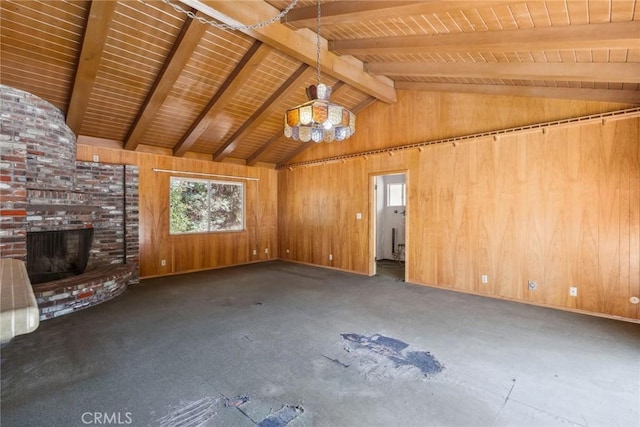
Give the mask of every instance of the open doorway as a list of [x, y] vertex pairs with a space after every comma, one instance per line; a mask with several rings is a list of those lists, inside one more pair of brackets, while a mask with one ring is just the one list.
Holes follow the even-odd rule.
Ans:
[[406, 253], [406, 173], [391, 173], [373, 176], [373, 196], [374, 200], [373, 207], [373, 228], [372, 232], [374, 249], [373, 262], [373, 274], [392, 278], [403, 282], [406, 276], [405, 263], [407, 254]]

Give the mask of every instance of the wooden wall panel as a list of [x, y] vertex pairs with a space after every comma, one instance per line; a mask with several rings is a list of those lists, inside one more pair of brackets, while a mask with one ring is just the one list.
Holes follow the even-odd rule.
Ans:
[[394, 104], [375, 103], [357, 115], [357, 127], [355, 135], [346, 141], [333, 144], [315, 144], [294, 158], [292, 162], [329, 158], [345, 154], [357, 153], [386, 147], [403, 145], [491, 131], [551, 121], [602, 113], [637, 106], [632, 104], [577, 101], [569, 100], [481, 95], [477, 94], [442, 93], [397, 90], [398, 101]]
[[[420, 211], [421, 216], [434, 219], [430, 221], [423, 221], [423, 226], [414, 228], [410, 237], [415, 243], [411, 254], [406, 253], [407, 265], [413, 257], [424, 260], [424, 262], [414, 264], [412, 268], [412, 274], [423, 278], [428, 283], [437, 283], [437, 277], [435, 250], [438, 229], [434, 226], [437, 222], [435, 201], [438, 196], [433, 186], [415, 185], [408, 185], [406, 191], [407, 198], [406, 223], [413, 222]], [[410, 176], [412, 183], [417, 176], [429, 182], [434, 182], [439, 175], [439, 167], [442, 163], [433, 163], [427, 167], [427, 162], [423, 160], [427, 154], [423, 149], [414, 154], [417, 160], [417, 166]], [[440, 146], [430, 148], [434, 151], [439, 151], [439, 157], [444, 158], [452, 146]], [[422, 200], [422, 211], [418, 210], [417, 200]]]
[[[262, 168], [79, 145], [77, 159], [89, 161], [97, 154], [102, 162], [134, 164], [140, 167], [140, 221], [141, 275], [145, 277], [266, 260], [276, 257], [371, 275], [371, 176], [378, 174], [406, 171], [408, 192], [407, 221], [407, 273], [409, 282], [495, 297], [630, 319], [639, 318], [638, 305], [629, 304], [629, 297], [640, 295], [640, 118], [577, 126], [473, 140], [350, 159], [345, 161], [278, 171]], [[261, 181], [247, 183], [247, 232], [188, 236], [168, 236], [168, 174], [154, 173], [153, 168], [257, 177]], [[538, 287], [534, 292], [527, 289], [527, 280], [536, 280]], [[578, 286], [578, 297], [569, 297], [568, 287]], [[482, 273], [490, 276], [487, 285], [480, 282]], [[167, 267], [160, 266], [160, 259], [167, 259]]]
[[[407, 235], [407, 274], [410, 282], [494, 297], [627, 319], [639, 319], [638, 305], [630, 304], [629, 298], [640, 294], [640, 119], [632, 118], [524, 133], [482, 138], [457, 143], [354, 158], [339, 162], [281, 170], [279, 174], [279, 217], [280, 247], [296, 248], [281, 258], [370, 274], [370, 177], [375, 174], [405, 170], [408, 178]], [[578, 287], [578, 297], [569, 296], [569, 286]], [[355, 221], [355, 212], [364, 212], [363, 221]], [[528, 280], [536, 281], [536, 290], [528, 290]], [[489, 275], [489, 283], [481, 284], [481, 274]], [[335, 254], [332, 263], [327, 260], [328, 252]]]
[[[629, 232], [628, 236], [622, 235], [620, 240], [626, 240], [628, 237], [629, 253], [629, 275], [628, 275], [630, 294], [635, 295], [640, 295], [640, 148], [635, 157], [630, 157], [629, 162], [629, 223]], [[640, 303], [629, 308], [629, 317], [634, 317], [640, 319]], [[640, 119], [636, 124], [635, 132], [640, 140]], [[626, 265], [623, 261], [621, 264], [621, 270], [625, 269]]]
[[[140, 228], [140, 276], [146, 277], [214, 268], [272, 259], [277, 257], [277, 172], [271, 169], [214, 162], [105, 148], [78, 144], [77, 155], [78, 160], [93, 161], [93, 155], [98, 155], [102, 163], [132, 164], [139, 166]], [[260, 181], [245, 181], [246, 230], [241, 232], [196, 234], [192, 235], [169, 235], [169, 183], [170, 173], [153, 172], [153, 168], [190, 172], [229, 175], [256, 178]], [[166, 259], [166, 266], [161, 265], [161, 259]]]

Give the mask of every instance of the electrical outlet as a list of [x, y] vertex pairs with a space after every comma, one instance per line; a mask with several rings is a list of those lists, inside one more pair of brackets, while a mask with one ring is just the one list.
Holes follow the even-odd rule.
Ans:
[[578, 292], [578, 291], [577, 287], [570, 287], [569, 290], [569, 295], [575, 297], [577, 296]]
[[535, 290], [537, 286], [536, 282], [532, 280], [529, 280], [528, 283], [528, 289], [531, 290]]
[[94, 163], [98, 163], [99, 161], [99, 156], [95, 154], [93, 156], [93, 161]]
[[257, 251], [255, 248], [252, 252], [252, 253], [254, 256], [257, 255]]
[[487, 284], [488, 282], [488, 276], [486, 275], [481, 275], [481, 281], [483, 284]]
[[332, 261], [333, 259], [333, 258], [332, 254], [329, 254], [329, 260]]
[[167, 260], [163, 259], [161, 261], [161, 266], [164, 267], [166, 266], [166, 261]]
[[286, 253], [289, 254], [290, 252], [290, 250], [288, 249], [286, 249]]
[[269, 253], [269, 249], [267, 248], [265, 248], [265, 252], [264, 250], [265, 254], [267, 254]]

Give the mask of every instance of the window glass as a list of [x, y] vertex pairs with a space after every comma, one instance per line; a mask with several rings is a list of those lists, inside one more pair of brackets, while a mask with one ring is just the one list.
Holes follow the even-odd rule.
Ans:
[[405, 206], [405, 197], [406, 189], [404, 183], [394, 183], [392, 184], [387, 184], [387, 206]]
[[205, 180], [170, 177], [170, 234], [228, 231], [244, 230], [244, 183]]

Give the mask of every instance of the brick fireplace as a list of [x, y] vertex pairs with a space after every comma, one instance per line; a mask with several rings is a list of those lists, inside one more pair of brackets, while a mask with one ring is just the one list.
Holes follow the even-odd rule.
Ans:
[[138, 171], [136, 166], [83, 162], [76, 161], [76, 137], [66, 124], [62, 112], [45, 100], [23, 91], [0, 85], [2, 128], [0, 134], [0, 244], [1, 256], [28, 261], [27, 233], [93, 228], [93, 234], [86, 265], [86, 272], [76, 276], [34, 285], [34, 290], [43, 320], [93, 305], [119, 295], [129, 283], [136, 282], [138, 277]]

